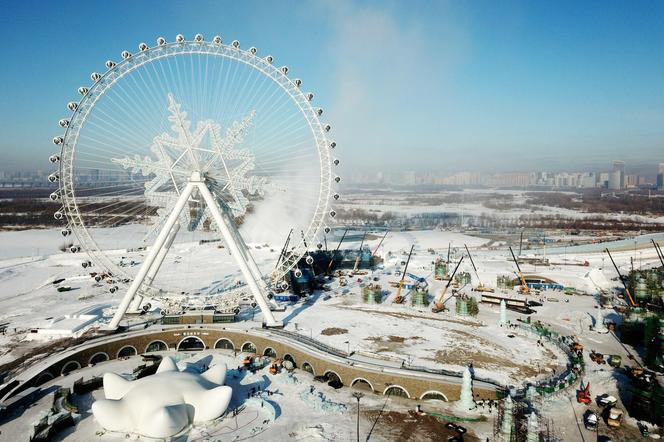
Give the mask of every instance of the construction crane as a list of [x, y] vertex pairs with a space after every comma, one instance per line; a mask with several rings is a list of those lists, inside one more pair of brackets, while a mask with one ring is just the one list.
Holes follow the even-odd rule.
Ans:
[[605, 249], [605, 250], [609, 257], [617, 273], [619, 278], [622, 283], [628, 298], [629, 303], [631, 307], [635, 307], [639, 305], [634, 301], [634, 300], [622, 274], [621, 273], [614, 260], [608, 248]]
[[464, 258], [463, 255], [455, 267], [455, 268], [446, 285], [439, 295], [435, 300], [431, 311], [434, 313], [438, 313], [444, 310], [447, 299], [444, 298], [449, 288], [460, 265]]
[[401, 295], [401, 293], [404, 282], [405, 277], [407, 273], [407, 269], [411, 258], [414, 247], [412, 244], [409, 254], [404, 268], [402, 274], [402, 276], [397, 289], [397, 293], [395, 297], [393, 302], [398, 304], [402, 303], [404, 298]]
[[379, 243], [375, 249], [372, 254], [372, 256], [376, 256], [375, 255], [379, 249], [383, 242], [389, 232], [390, 231], [386, 231], [384, 236], [382, 238]]
[[651, 239], [652, 242], [657, 254], [660, 261], [663, 267], [664, 267], [664, 253], [662, 253], [662, 251], [658, 243], [653, 240], [655, 239]]
[[484, 286], [480, 278], [475, 265], [472, 257], [466, 244], [464, 244], [465, 250], [466, 248], [467, 253], [472, 265], [475, 274], [477, 278], [479, 283], [477, 288], [475, 289], [476, 291], [485, 292], [494, 292], [494, 290], [490, 288]]
[[340, 241], [332, 255], [331, 255], [328, 267], [326, 272], [329, 276], [331, 268], [334, 262], [334, 258], [335, 258], [338, 251], [348, 231], [348, 229], [347, 228], [344, 232]]
[[352, 275], [356, 275], [358, 272], [359, 262], [360, 264], [362, 253], [362, 249], [366, 236], [367, 233], [365, 232], [362, 238], [357, 257], [356, 258], [353, 269], [351, 273]]
[[450, 280], [451, 278], [449, 274], [450, 256], [451, 247], [451, 243], [448, 243], [448, 248], [446, 265], [446, 269], [445, 274], [443, 278], [443, 280]]
[[526, 294], [526, 295], [530, 294], [530, 289], [527, 283], [521, 270], [517, 259], [513, 252], [513, 251], [510, 245], [509, 249], [513, 258], [513, 259], [518, 271], [518, 275], [520, 279], [521, 283], [521, 293]]
[[287, 252], [287, 248], [290, 242], [291, 236], [293, 232], [293, 229], [291, 228], [286, 240], [286, 241], [281, 251], [276, 264], [274, 269], [276, 269]]

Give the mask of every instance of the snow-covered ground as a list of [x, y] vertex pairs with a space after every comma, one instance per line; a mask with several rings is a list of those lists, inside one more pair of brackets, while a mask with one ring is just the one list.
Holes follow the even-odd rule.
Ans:
[[[477, 318], [459, 317], [449, 312], [434, 314], [427, 308], [412, 307], [408, 296], [404, 304], [392, 304], [395, 289], [389, 284], [398, 280], [394, 270], [401, 269], [411, 245], [416, 245], [408, 272], [427, 278], [431, 297], [438, 295], [444, 286], [433, 278], [433, 262], [438, 257], [446, 258], [448, 245], [452, 247], [452, 262], [458, 260], [464, 252], [464, 243], [470, 248], [481, 282], [495, 288], [497, 275], [516, 275], [508, 251], [487, 249], [488, 240], [458, 233], [436, 231], [390, 232], [376, 253], [385, 259], [383, 265], [366, 275], [348, 276], [348, 285], [340, 288], [338, 278], [329, 282], [330, 291], [317, 293], [306, 301], [289, 306], [277, 317], [285, 320], [287, 329], [321, 341], [345, 351], [355, 352], [355, 358], [376, 357], [389, 362], [459, 370], [471, 360], [477, 373], [505, 384], [521, 384], [525, 381], [548, 376], [566, 364], [566, 358], [556, 349], [537, 345], [537, 339], [521, 331], [500, 326], [498, 308], [482, 304]], [[59, 252], [58, 247], [63, 241], [58, 229], [0, 233], [0, 324], [7, 323], [7, 333], [0, 336], [0, 364], [14, 360], [39, 343], [26, 339], [30, 328], [47, 326], [52, 318], [103, 306], [106, 320], [124, 292], [109, 293], [108, 284], [95, 282], [81, 265], [86, 255]], [[531, 317], [551, 325], [560, 332], [577, 335], [586, 346], [608, 354], [628, 355], [612, 335], [601, 335], [588, 331], [597, 310], [596, 294], [601, 290], [611, 291], [617, 284], [615, 271], [605, 254], [597, 252], [580, 253], [569, 247], [566, 254], [549, 256], [553, 264], [545, 267], [522, 264], [523, 273], [548, 277], [588, 295], [567, 296], [559, 292], [544, 291], [538, 300], [544, 304]], [[300, 384], [269, 377], [269, 390], [280, 390], [285, 396], [273, 397], [281, 411], [276, 421], [265, 429], [266, 440], [350, 440], [354, 434], [353, 400], [348, 389], [336, 391], [316, 382], [315, 387], [334, 403], [344, 404], [346, 411], [337, 415], [315, 409], [301, 395], [313, 385], [305, 373], [297, 372]], [[160, 283], [183, 289], [193, 296], [212, 294], [235, 283], [240, 277], [231, 256], [215, 242], [201, 244], [195, 239], [175, 244], [164, 265]], [[106, 238], [110, 257], [116, 262], [127, 263], [127, 272], [136, 272], [145, 251], [126, 252], [140, 243], [140, 230], [128, 226], [120, 230], [108, 229], [100, 234]], [[655, 250], [644, 245], [636, 250], [617, 250], [613, 256], [623, 271], [627, 272], [632, 258], [636, 267], [652, 267], [657, 261]], [[581, 411], [576, 403], [563, 407], [555, 402], [543, 404], [542, 409], [572, 436], [564, 440], [579, 440], [572, 410]], [[44, 398], [35, 407], [26, 409], [21, 417], [0, 426], [3, 435], [28, 427], [49, 400]], [[280, 248], [279, 244], [250, 244], [252, 252], [263, 269], [271, 269]], [[594, 369], [589, 360], [588, 380], [606, 392], [617, 395], [618, 383], [604, 372]], [[360, 299], [361, 284], [379, 283], [386, 292], [381, 305], [366, 305]], [[88, 415], [66, 440], [87, 440], [99, 429]], [[138, 363], [118, 361], [84, 369], [81, 373], [88, 376], [99, 370], [125, 371]], [[474, 286], [479, 282], [470, 262], [466, 258], [459, 270], [471, 273]], [[367, 407], [379, 409], [385, 399], [379, 396], [365, 399]], [[239, 383], [264, 384], [266, 378], [259, 372], [256, 377], [244, 378]], [[483, 438], [491, 434], [490, 424], [478, 424], [474, 428]], [[395, 412], [403, 412], [412, 405], [389, 399]], [[71, 285], [72, 291], [58, 292], [52, 281], [65, 277], [61, 285]], [[390, 440], [389, 434], [375, 430], [371, 440]], [[192, 433], [191, 441], [206, 437], [206, 431]], [[514, 322], [520, 315], [508, 310], [508, 319]], [[366, 243], [372, 250], [378, 246], [379, 238]], [[360, 247], [358, 242], [347, 242], [347, 248]], [[235, 427], [223, 423], [216, 431]], [[253, 321], [257, 326], [261, 319], [258, 313]], [[362, 426], [373, 424], [366, 416]], [[468, 287], [461, 290], [476, 297]], [[454, 312], [453, 298], [447, 306]], [[67, 383], [68, 379], [58, 379], [56, 383]]]

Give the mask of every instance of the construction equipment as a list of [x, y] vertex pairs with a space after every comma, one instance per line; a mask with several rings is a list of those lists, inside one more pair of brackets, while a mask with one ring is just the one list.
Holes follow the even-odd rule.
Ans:
[[621, 424], [623, 417], [624, 412], [620, 409], [614, 407], [609, 410], [609, 411], [607, 419], [607, 424], [608, 426], [616, 428], [621, 426]]
[[326, 274], [328, 274], [329, 275], [333, 265], [334, 261], [334, 259], [348, 231], [348, 229], [346, 229], [343, 234], [341, 239], [338, 244], [337, 247], [333, 253], [330, 257], [330, 259]]
[[449, 274], [450, 259], [451, 243], [448, 243], [448, 249], [446, 265], [446, 270], [445, 275], [443, 278], [443, 280], [447, 280], [452, 279]]
[[287, 253], [287, 248], [290, 242], [291, 236], [293, 232], [293, 229], [291, 228], [284, 245], [281, 250], [280, 254], [275, 265], [275, 269], [279, 267], [278, 266]]
[[582, 383], [582, 387], [578, 390], [577, 391], [577, 401], [578, 403], [582, 403], [588, 405], [591, 403], [590, 388], [590, 384], [586, 382], [585, 388]]
[[466, 248], [467, 253], [472, 265], [475, 274], [478, 280], [478, 285], [474, 290], [481, 292], [490, 292], [490, 293], [494, 292], [494, 289], [487, 287], [484, 286], [480, 278], [475, 265], [472, 257], [466, 244], [464, 244], [465, 250]]
[[384, 236], [381, 239], [379, 243], [375, 249], [372, 254], [372, 256], [375, 256], [376, 254], [386, 237], [389, 232], [390, 231], [386, 231]]
[[439, 296], [435, 299], [434, 304], [432, 308], [432, 313], [439, 313], [445, 309], [445, 304], [449, 298], [444, 300], [444, 298], [449, 288], [460, 265], [464, 258], [463, 255], [456, 266], [445, 287], [441, 292]]
[[414, 247], [412, 244], [409, 254], [404, 268], [402, 272], [402, 276], [397, 289], [397, 293], [395, 297], [393, 302], [399, 304], [403, 302], [404, 297], [401, 296], [401, 292], [403, 287], [405, 277], [407, 273], [407, 269], [411, 258]]
[[358, 274], [358, 269], [362, 254], [362, 249], [366, 236], [366, 231], [363, 235], [362, 239], [354, 265], [351, 275], [355, 275]]
[[595, 431], [597, 430], [598, 422], [598, 418], [596, 414], [589, 410], [585, 416], [584, 417], [584, 424], [586, 429], [590, 431]]
[[620, 355], [610, 355], [609, 360], [609, 365], [610, 365], [615, 368], [619, 368], [621, 365], [622, 359]]
[[598, 353], [593, 350], [592, 349], [589, 356], [592, 361], [600, 365], [605, 364], [606, 362], [602, 353]]
[[630, 305], [631, 307], [635, 307], [639, 305], [634, 301], [634, 299], [624, 278], [616, 264], [608, 248], [605, 249], [605, 250], [609, 257], [615, 269], [618, 274], [619, 278], [622, 283]]
[[521, 290], [520, 288], [521, 293], [526, 295], [530, 294], [530, 289], [521, 270], [517, 259], [513, 252], [513, 251], [510, 245], [509, 249], [511, 253], [513, 259], [518, 271], [518, 275], [521, 282]]
[[617, 398], [611, 395], [609, 395], [605, 393], [598, 397], [597, 402], [597, 404], [601, 406], [602, 407], [614, 407], [617, 403]]
[[660, 261], [663, 267], [664, 267], [664, 254], [661, 249], [661, 248], [658, 243], [653, 240], [655, 239], [651, 239], [652, 242], [657, 254]]

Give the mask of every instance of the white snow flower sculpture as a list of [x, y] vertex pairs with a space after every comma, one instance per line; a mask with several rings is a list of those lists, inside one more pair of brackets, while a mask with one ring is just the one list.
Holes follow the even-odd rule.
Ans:
[[132, 433], [153, 438], [166, 438], [179, 434], [193, 423], [205, 422], [218, 418], [226, 411], [232, 397], [232, 389], [224, 384], [227, 367], [222, 363], [212, 367], [202, 374], [180, 371], [172, 357], [166, 357], [161, 362], [155, 374], [135, 381], [129, 381], [114, 373], [106, 373], [103, 378], [103, 386], [106, 399], [96, 401], [92, 406], [93, 415], [102, 427], [109, 431]]

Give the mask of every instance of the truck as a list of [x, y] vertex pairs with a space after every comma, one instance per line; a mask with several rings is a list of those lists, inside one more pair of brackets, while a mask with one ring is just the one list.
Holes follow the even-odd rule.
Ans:
[[609, 410], [607, 421], [608, 426], [616, 428], [621, 426], [621, 424], [623, 417], [624, 412], [620, 409], [614, 407]]

